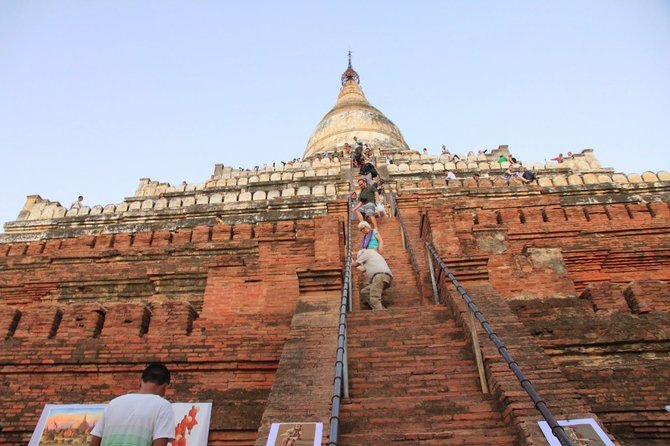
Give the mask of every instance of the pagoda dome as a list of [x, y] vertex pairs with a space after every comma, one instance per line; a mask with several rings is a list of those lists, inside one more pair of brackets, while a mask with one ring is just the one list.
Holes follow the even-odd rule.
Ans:
[[308, 158], [321, 153], [334, 151], [335, 149], [342, 150], [346, 142], [354, 146], [354, 137], [373, 148], [408, 150], [408, 146], [397, 126], [376, 108], [369, 103], [360, 87], [359, 77], [351, 64], [351, 55], [349, 55], [349, 66], [342, 76], [342, 87], [335, 105], [322, 119], [316, 127], [308, 142], [303, 157]]

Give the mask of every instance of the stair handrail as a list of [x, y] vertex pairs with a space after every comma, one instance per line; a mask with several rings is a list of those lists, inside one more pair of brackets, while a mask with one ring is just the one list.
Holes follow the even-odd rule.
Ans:
[[[341, 299], [340, 312], [338, 326], [338, 342], [336, 354], [335, 371], [335, 375], [333, 383], [333, 391], [331, 399], [331, 412], [329, 434], [329, 446], [336, 446], [339, 432], [339, 420], [341, 401], [343, 395], [346, 399], [349, 395], [348, 380], [347, 330], [346, 315], [352, 304], [351, 294], [352, 234], [352, 221], [351, 217], [352, 201], [350, 193], [347, 200], [346, 254]], [[350, 184], [354, 173], [350, 170]]]
[[526, 378], [517, 363], [512, 357], [504, 343], [497, 335], [483, 314], [478, 308], [468, 293], [451, 272], [446, 264], [438, 254], [431, 242], [424, 240], [425, 245], [428, 252], [437, 263], [442, 271], [450, 280], [467, 305], [469, 312], [477, 319], [484, 330], [510, 368], [521, 385], [533, 402], [535, 407], [541, 414], [550, 427], [553, 434], [563, 446], [575, 446], [566, 433], [563, 427], [559, 425], [556, 419], [548, 407], [546, 403], [540, 396], [528, 378]]

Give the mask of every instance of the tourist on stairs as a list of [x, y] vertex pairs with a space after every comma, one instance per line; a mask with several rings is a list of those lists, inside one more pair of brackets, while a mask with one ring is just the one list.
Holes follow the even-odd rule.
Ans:
[[377, 250], [380, 254], [383, 253], [383, 240], [377, 229], [371, 229], [370, 224], [366, 222], [360, 222], [358, 225], [359, 230], [363, 233], [363, 238], [361, 242], [361, 249], [373, 249]]
[[365, 273], [366, 287], [362, 288], [360, 294], [362, 303], [367, 303], [372, 310], [382, 310], [385, 308], [382, 303], [382, 294], [384, 290], [390, 287], [393, 279], [392, 273], [388, 265], [383, 256], [373, 249], [362, 249], [358, 251], [357, 257], [353, 265]]

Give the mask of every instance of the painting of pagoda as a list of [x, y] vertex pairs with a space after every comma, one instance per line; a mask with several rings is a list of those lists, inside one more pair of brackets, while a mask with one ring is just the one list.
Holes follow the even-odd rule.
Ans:
[[90, 433], [94, 426], [100, 420], [105, 406], [81, 406], [77, 407], [69, 406], [62, 407], [54, 406], [49, 410], [41, 437], [37, 446], [87, 445], [90, 441]]

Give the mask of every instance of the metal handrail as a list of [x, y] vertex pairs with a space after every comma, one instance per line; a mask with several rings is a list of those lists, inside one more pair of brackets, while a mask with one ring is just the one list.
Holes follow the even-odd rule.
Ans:
[[[339, 322], [338, 327], [338, 341], [335, 368], [335, 375], [331, 400], [331, 412], [329, 434], [329, 446], [336, 446], [339, 432], [339, 419], [341, 400], [344, 395], [345, 399], [349, 396], [348, 381], [347, 329], [346, 316], [347, 310], [351, 309], [352, 303], [351, 295], [352, 231], [351, 208], [352, 202], [350, 194], [347, 200], [347, 238], [346, 244], [347, 248], [345, 264], [345, 270], [342, 288]], [[351, 171], [349, 176], [352, 177]]]
[[429, 241], [424, 241], [426, 247], [431, 256], [435, 259], [441, 269], [451, 281], [465, 302], [472, 315], [477, 319], [484, 330], [512, 371], [521, 385], [533, 402], [535, 407], [542, 415], [550, 427], [553, 434], [560, 442], [564, 446], [575, 446], [565, 432], [562, 426], [560, 426], [545, 402], [536, 391], [529, 379], [527, 379], [519, 367], [517, 363], [511, 356], [506, 346], [493, 330], [491, 326], [467, 292], [460, 284]]

